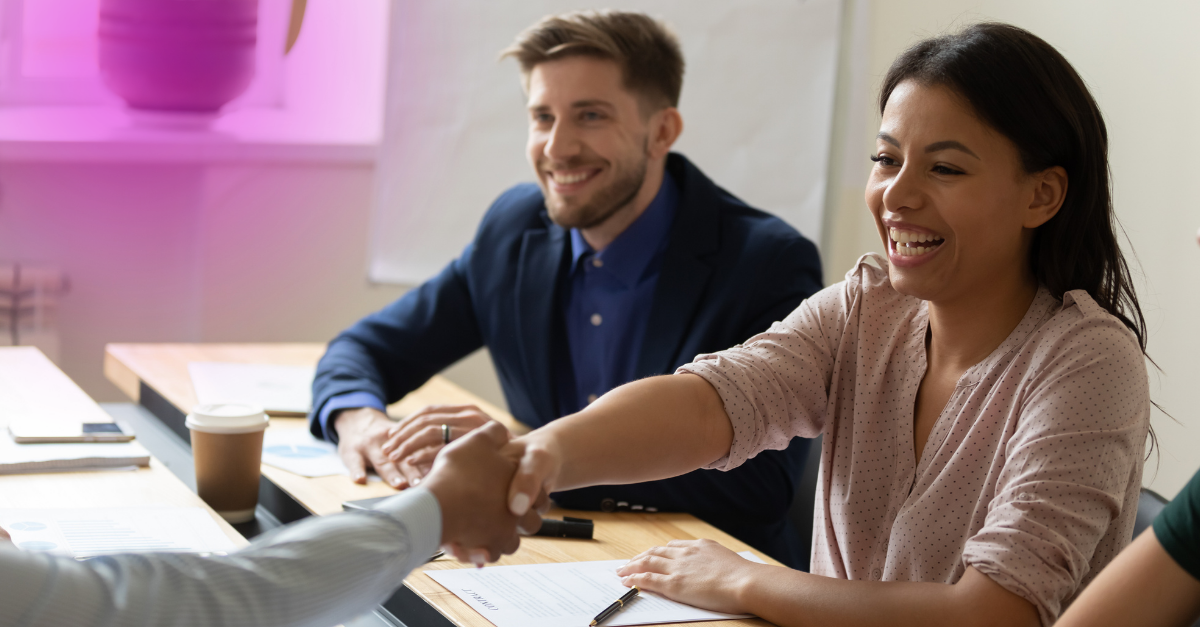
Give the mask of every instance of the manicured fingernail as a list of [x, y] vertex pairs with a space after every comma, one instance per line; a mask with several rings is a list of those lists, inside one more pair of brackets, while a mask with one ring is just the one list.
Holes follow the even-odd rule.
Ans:
[[415, 487], [421, 483], [421, 479], [419, 478], [414, 478], [411, 483], [413, 487]]
[[530, 504], [530, 497], [524, 493], [517, 493], [512, 499], [510, 505], [510, 509], [513, 514], [518, 516], [522, 516], [528, 511]]
[[395, 487], [399, 487], [402, 481], [398, 478], [393, 478], [391, 481], [392, 486]]
[[478, 568], [483, 568], [487, 561], [487, 555], [482, 551], [476, 551], [470, 552], [470, 558], [472, 563]]

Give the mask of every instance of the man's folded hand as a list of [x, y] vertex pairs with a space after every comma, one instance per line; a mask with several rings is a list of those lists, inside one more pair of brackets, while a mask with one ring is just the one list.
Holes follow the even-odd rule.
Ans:
[[453, 441], [478, 428], [495, 421], [475, 405], [430, 405], [393, 424], [381, 449], [389, 461], [398, 465], [400, 471], [410, 485], [417, 485], [429, 470], [435, 457], [445, 443], [445, 428], [449, 430], [449, 439]]
[[394, 488], [401, 489], [408, 487], [408, 482], [398, 469], [397, 464], [387, 457], [382, 450], [382, 445], [387, 439], [390, 428], [396, 424], [385, 413], [370, 407], [341, 410], [334, 418], [334, 428], [338, 435], [338, 454], [347, 467], [354, 482], [362, 484], [367, 483], [366, 470], [373, 469], [385, 481]]

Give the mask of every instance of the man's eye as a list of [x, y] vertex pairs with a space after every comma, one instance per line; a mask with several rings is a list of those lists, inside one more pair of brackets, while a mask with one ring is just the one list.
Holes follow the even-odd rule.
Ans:
[[581, 118], [586, 121], [596, 121], [600, 120], [604, 117], [600, 112], [592, 111], [586, 111], [581, 114]]
[[891, 158], [886, 156], [880, 155], [871, 155], [869, 159], [877, 164], [885, 166], [893, 166], [897, 163]]

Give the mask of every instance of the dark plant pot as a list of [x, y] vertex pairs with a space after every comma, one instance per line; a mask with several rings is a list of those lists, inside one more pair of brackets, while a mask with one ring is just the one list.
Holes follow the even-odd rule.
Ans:
[[101, 0], [99, 26], [99, 65], [105, 84], [133, 109], [187, 113], [215, 113], [223, 106], [244, 92], [254, 77], [258, 0]]

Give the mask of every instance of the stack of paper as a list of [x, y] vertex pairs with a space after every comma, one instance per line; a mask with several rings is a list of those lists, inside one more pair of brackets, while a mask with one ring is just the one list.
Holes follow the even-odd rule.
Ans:
[[71, 509], [0, 509], [0, 526], [9, 532], [16, 547], [21, 550], [53, 552], [81, 558], [114, 553], [137, 552], [181, 552], [207, 554], [225, 554], [237, 548], [205, 509], [189, 508]]
[[189, 362], [188, 369], [199, 404], [220, 403], [247, 403], [262, 406], [271, 416], [305, 416], [311, 409], [311, 387], [315, 372], [315, 367], [279, 365], [212, 362]]
[[7, 432], [0, 432], [0, 474], [39, 473], [45, 472], [70, 471], [139, 466], [149, 466], [150, 453], [137, 442], [115, 443], [20, 444], [15, 443]]

